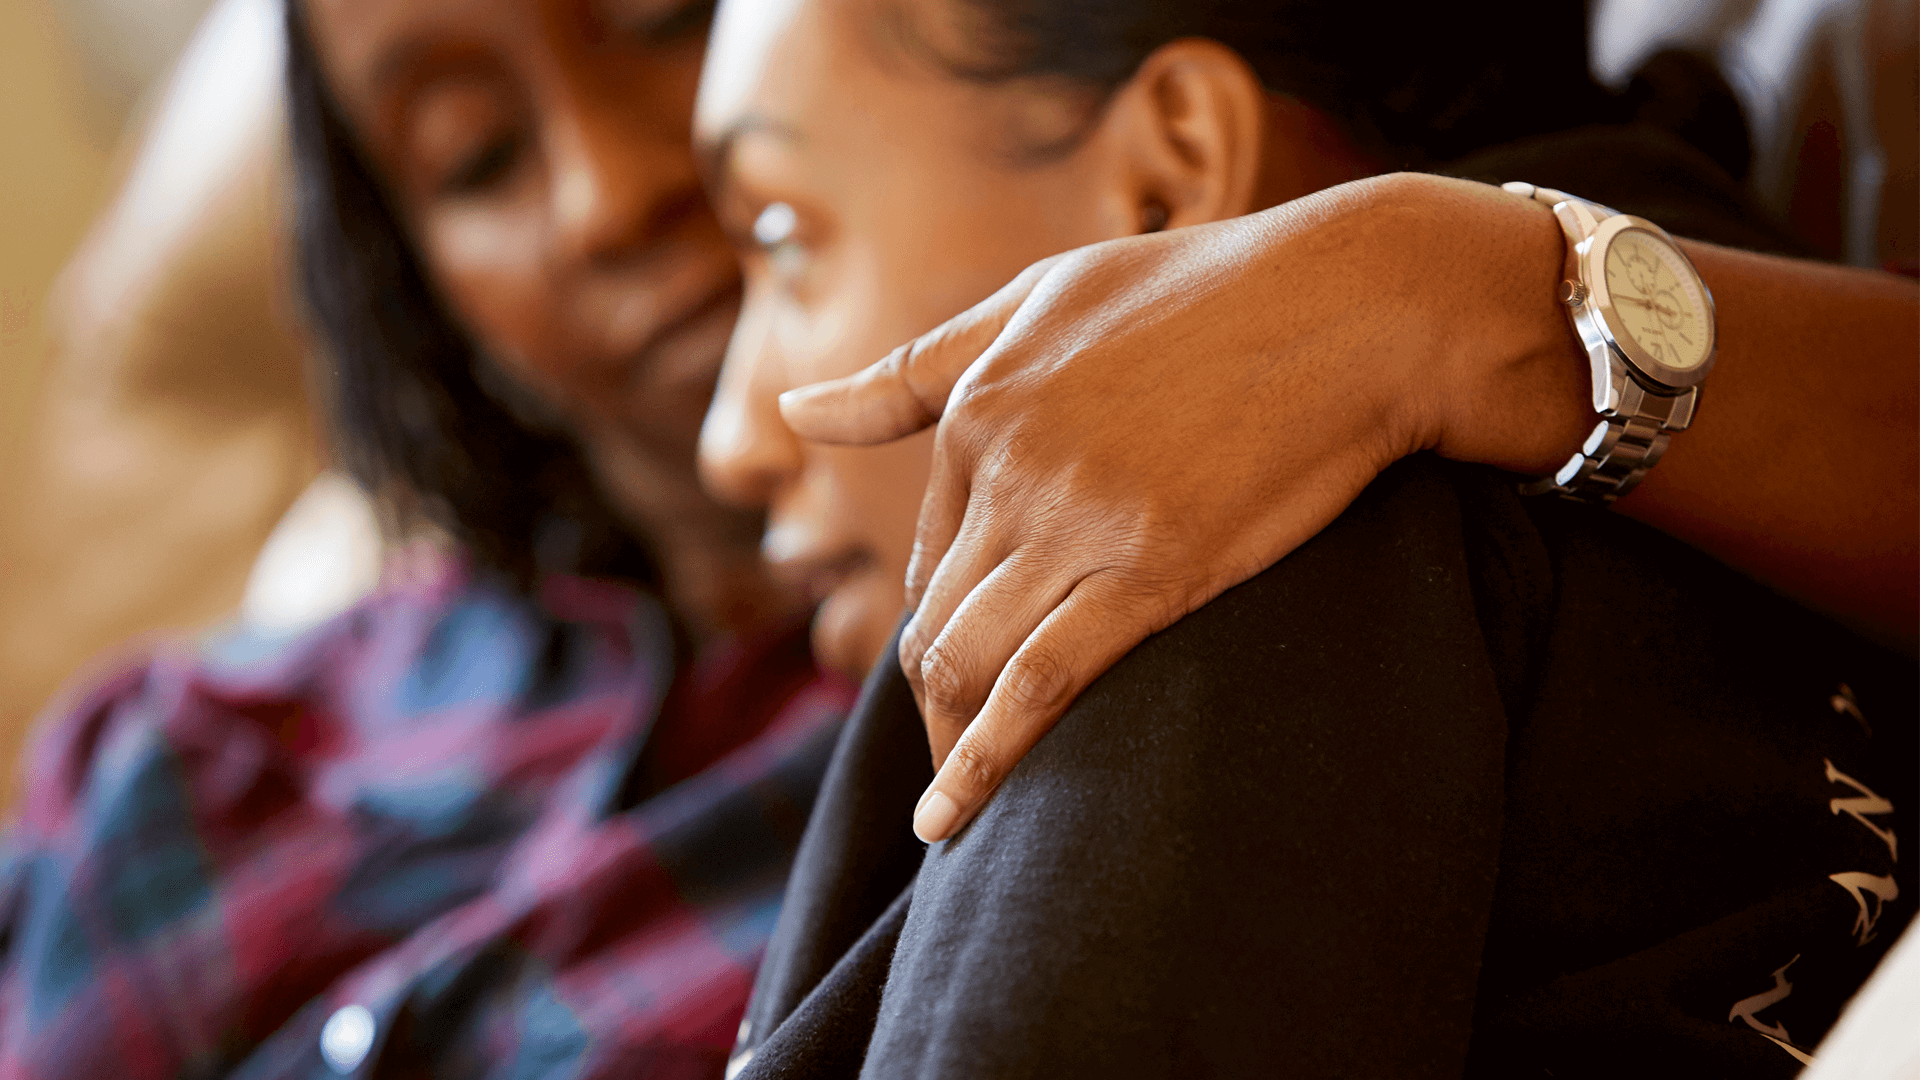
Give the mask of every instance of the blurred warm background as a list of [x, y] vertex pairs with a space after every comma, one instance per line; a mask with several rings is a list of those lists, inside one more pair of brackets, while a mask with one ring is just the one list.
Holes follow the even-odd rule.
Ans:
[[[322, 466], [306, 403], [304, 355], [283, 269], [285, 205], [277, 105], [279, 12], [269, 0], [100, 0], [0, 0], [0, 354], [0, 776], [0, 798], [12, 794], [16, 755], [33, 716], [62, 683], [134, 638], [206, 627], [238, 612], [261, 546]], [[334, 510], [332, 555], [254, 589], [341, 589], [338, 563], [357, 559], [358, 589], [371, 579], [365, 523], [355, 544], [352, 495], [335, 481], [306, 502], [309, 534], [315, 499]], [[295, 596], [260, 614], [295, 621], [335, 599]]]
[[[376, 583], [382, 547], [368, 507], [348, 483], [324, 471], [326, 453], [307, 406], [308, 356], [284, 269], [286, 201], [277, 101], [279, 10], [268, 0], [0, 0], [0, 799], [11, 797], [16, 754], [35, 714], [58, 688], [133, 638], [193, 632], [232, 618], [289, 631], [336, 611]], [[1715, 58], [1747, 110], [1755, 156], [1749, 180], [1773, 212], [1829, 259], [1912, 271], [1916, 254], [1916, 0], [1594, 0], [1594, 71], [1619, 88], [1660, 48], [1683, 47]]]

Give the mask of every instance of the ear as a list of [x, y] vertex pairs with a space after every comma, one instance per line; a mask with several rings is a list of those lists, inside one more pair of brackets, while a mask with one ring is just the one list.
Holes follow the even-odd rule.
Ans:
[[1126, 232], [1154, 231], [1156, 227], [1175, 228], [1238, 216], [1259, 208], [1254, 205], [1263, 155], [1269, 99], [1257, 76], [1237, 53], [1216, 41], [1183, 38], [1155, 50], [1113, 98], [1101, 123], [1103, 137], [1112, 139], [1112, 159], [1125, 173], [1118, 178], [1130, 205], [1120, 207]]

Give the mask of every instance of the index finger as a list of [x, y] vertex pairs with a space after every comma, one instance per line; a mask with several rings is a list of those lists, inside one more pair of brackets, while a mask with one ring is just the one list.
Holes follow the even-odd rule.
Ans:
[[892, 441], [923, 429], [941, 419], [952, 390], [975, 361], [986, 352], [1055, 260], [1047, 259], [1033, 265], [986, 300], [893, 351], [879, 361], [851, 375], [787, 391], [778, 398], [782, 417], [797, 436], [810, 441], [834, 444], [863, 445]]

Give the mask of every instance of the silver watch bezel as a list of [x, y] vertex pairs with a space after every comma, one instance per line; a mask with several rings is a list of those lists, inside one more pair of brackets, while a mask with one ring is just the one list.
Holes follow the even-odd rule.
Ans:
[[[1581, 282], [1589, 292], [1584, 305], [1609, 345], [1621, 355], [1641, 378], [1678, 392], [1702, 384], [1717, 361], [1717, 320], [1712, 293], [1670, 235], [1651, 221], [1631, 215], [1616, 214], [1600, 222], [1593, 233], [1576, 248]], [[1646, 352], [1628, 330], [1613, 303], [1606, 282], [1604, 258], [1614, 238], [1624, 231], [1637, 230], [1649, 233], [1670, 247], [1689, 270], [1704, 302], [1709, 339], [1705, 358], [1700, 364], [1684, 369], [1664, 364]]]

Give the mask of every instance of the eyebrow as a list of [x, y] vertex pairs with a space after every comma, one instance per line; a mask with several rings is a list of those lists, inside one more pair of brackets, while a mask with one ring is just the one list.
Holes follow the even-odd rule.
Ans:
[[465, 49], [448, 50], [436, 43], [410, 36], [385, 51], [371, 68], [367, 86], [376, 98], [412, 92], [441, 78], [482, 72], [487, 68], [478, 53]]
[[417, 81], [421, 67], [426, 67], [434, 49], [418, 33], [407, 32], [386, 45], [366, 71], [366, 84], [376, 95], [392, 93], [410, 82]]
[[790, 123], [758, 113], [749, 113], [727, 126], [711, 140], [703, 140], [697, 151], [700, 168], [712, 189], [712, 201], [717, 205], [723, 200], [733, 182], [731, 163], [733, 151], [740, 139], [751, 134], [768, 134], [791, 143], [805, 142], [803, 133]]

